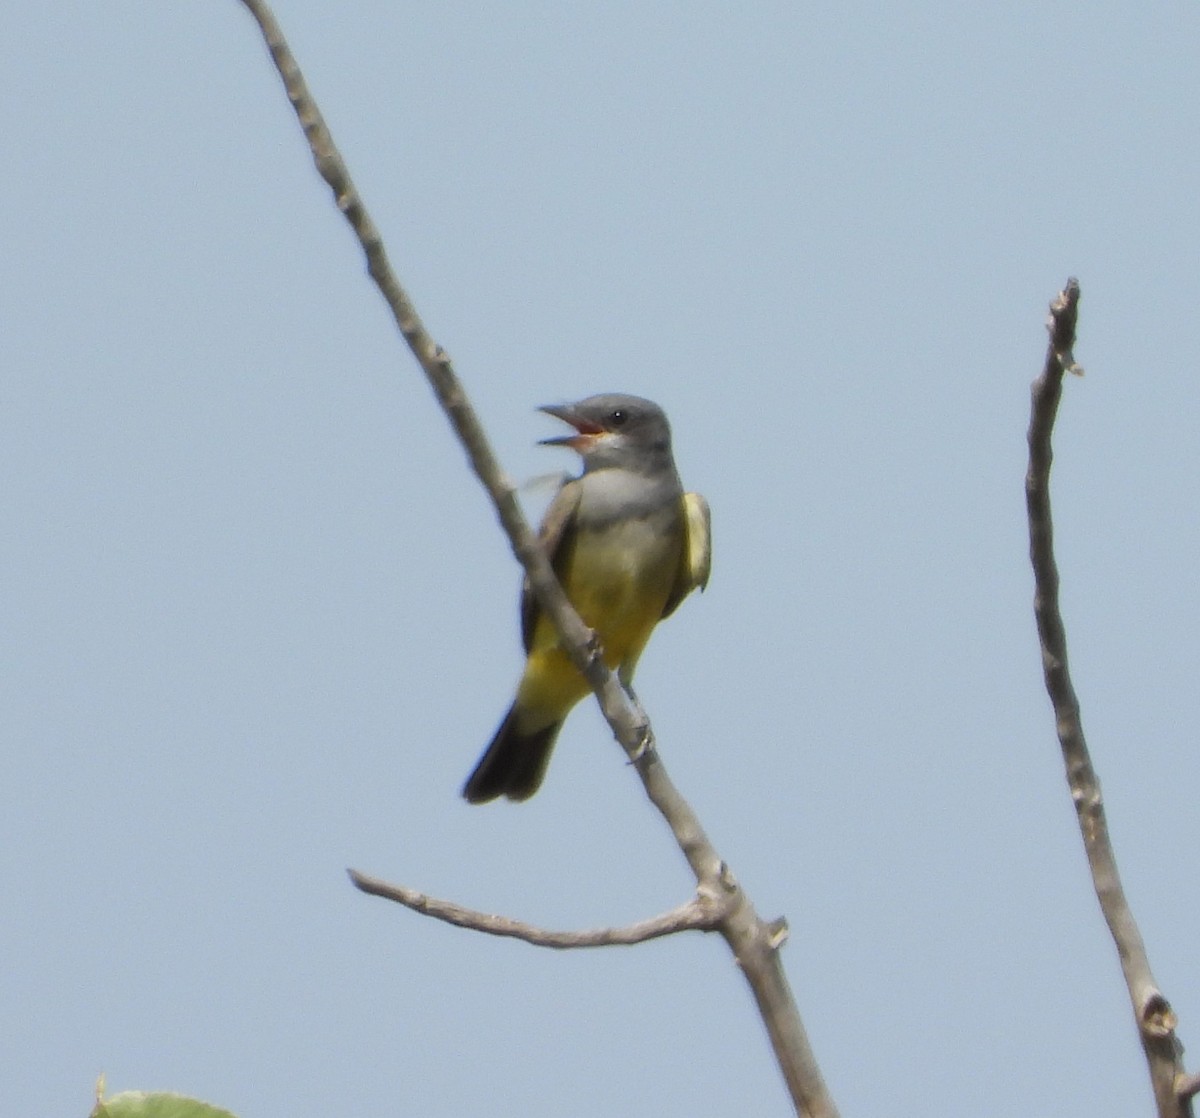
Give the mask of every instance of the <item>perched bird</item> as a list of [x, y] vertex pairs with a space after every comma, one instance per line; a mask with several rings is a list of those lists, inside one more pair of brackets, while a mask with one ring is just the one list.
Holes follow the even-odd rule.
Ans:
[[[648, 400], [625, 394], [601, 394], [576, 403], [540, 409], [575, 428], [571, 435], [543, 440], [543, 445], [570, 447], [583, 457], [583, 473], [560, 487], [539, 528], [539, 538], [572, 605], [598, 637], [606, 663], [628, 688], [637, 662], [658, 620], [670, 615], [688, 593], [707, 584], [711, 560], [709, 510], [703, 497], [683, 491], [672, 456], [670, 429], [664, 411]], [[533, 796], [543, 780], [553, 746], [568, 713], [591, 689], [561, 647], [552, 621], [543, 614], [526, 579], [521, 598], [522, 637], [527, 659], [513, 704], [462, 790], [470, 803], [483, 803], [503, 796], [520, 801]]]

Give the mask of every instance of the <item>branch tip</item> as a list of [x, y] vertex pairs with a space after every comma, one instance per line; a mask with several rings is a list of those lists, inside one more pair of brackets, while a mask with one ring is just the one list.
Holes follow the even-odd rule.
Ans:
[[1179, 1076], [1176, 1082], [1176, 1094], [1182, 1102], [1186, 1102], [1200, 1093], [1200, 1073], [1194, 1073], [1189, 1075], [1185, 1074]]
[[789, 924], [785, 917], [778, 917], [765, 925], [768, 937], [768, 944], [774, 950], [779, 950], [789, 937], [790, 933]]

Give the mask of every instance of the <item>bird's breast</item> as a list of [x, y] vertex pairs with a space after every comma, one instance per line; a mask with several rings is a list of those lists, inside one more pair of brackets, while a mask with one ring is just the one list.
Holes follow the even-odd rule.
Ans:
[[684, 539], [680, 501], [671, 500], [642, 509], [636, 516], [589, 518], [582, 509], [573, 554], [563, 587], [584, 621], [597, 632], [610, 663], [621, 662], [631, 649], [640, 649], [660, 617], [677, 576]]

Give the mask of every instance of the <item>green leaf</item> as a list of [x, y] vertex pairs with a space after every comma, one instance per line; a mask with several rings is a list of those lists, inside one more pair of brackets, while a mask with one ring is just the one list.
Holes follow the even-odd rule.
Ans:
[[90, 1118], [235, 1118], [230, 1112], [192, 1098], [170, 1093], [129, 1091], [120, 1093], [97, 1103]]

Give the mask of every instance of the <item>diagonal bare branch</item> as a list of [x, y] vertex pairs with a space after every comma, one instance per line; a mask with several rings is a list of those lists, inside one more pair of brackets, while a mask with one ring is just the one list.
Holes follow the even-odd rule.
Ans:
[[564, 949], [636, 944], [684, 931], [714, 931], [722, 914], [719, 905], [711, 898], [697, 896], [680, 906], [660, 915], [628, 926], [577, 931], [551, 931], [504, 916], [488, 914], [424, 894], [404, 886], [396, 885], [350, 870], [349, 875], [357, 888], [366, 893], [396, 902], [419, 913], [458, 926], [492, 935], [519, 939], [536, 946]]
[[502, 525], [538, 599], [562, 637], [562, 645], [593, 688], [604, 715], [641, 778], [648, 797], [663, 816], [696, 877], [698, 893], [721, 897], [722, 918], [717, 928], [730, 947], [752, 991], [798, 1114], [820, 1118], [836, 1118], [837, 1109], [824, 1083], [780, 961], [781, 922], [764, 922], [708, 839], [696, 815], [670, 779], [656, 749], [648, 718], [604, 664], [594, 635], [573, 610], [519, 508], [513, 486], [500, 467], [445, 351], [432, 340], [391, 268], [379, 232], [372, 221], [278, 25], [264, 0], [241, 0], [258, 25], [308, 141], [317, 168], [361, 244], [370, 273], [464, 447], [472, 467], [493, 502]]
[[1059, 575], [1054, 555], [1049, 480], [1053, 456], [1051, 438], [1066, 372], [1082, 373], [1073, 356], [1080, 292], [1078, 283], [1073, 277], [1051, 304], [1047, 326], [1051, 335], [1043, 373], [1033, 384], [1026, 491], [1031, 560], [1035, 577], [1034, 607], [1041, 648], [1046, 688], [1052, 703], [1067, 777], [1096, 893], [1118, 952], [1148, 1064], [1160, 1118], [1191, 1118], [1191, 1098], [1177, 1085], [1186, 1081], [1182, 1066], [1182, 1049], [1175, 1036], [1176, 1016], [1153, 979], [1144, 944], [1123, 891], [1108, 830], [1099, 780], [1093, 767], [1083, 731], [1079, 703], [1069, 674], [1066, 635], [1059, 604]]

